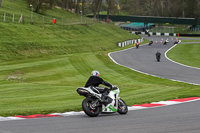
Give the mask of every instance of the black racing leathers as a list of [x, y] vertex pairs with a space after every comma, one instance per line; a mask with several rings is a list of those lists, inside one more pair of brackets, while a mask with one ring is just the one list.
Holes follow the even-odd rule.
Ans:
[[97, 87], [101, 84], [105, 85], [106, 86], [111, 87], [113, 86], [109, 83], [105, 81], [101, 78], [97, 76], [91, 76], [88, 80], [85, 85], [85, 87], [94, 86], [92, 87]]

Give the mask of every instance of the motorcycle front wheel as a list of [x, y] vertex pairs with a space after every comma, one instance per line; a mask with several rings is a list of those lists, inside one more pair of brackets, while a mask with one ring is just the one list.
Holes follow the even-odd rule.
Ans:
[[91, 117], [95, 117], [99, 115], [100, 111], [100, 107], [97, 106], [96, 100], [89, 98], [87, 98], [83, 100], [82, 103], [82, 108], [85, 113], [86, 114]]
[[125, 102], [120, 98], [118, 101], [118, 108], [117, 112], [120, 114], [127, 114], [128, 110], [128, 108]]

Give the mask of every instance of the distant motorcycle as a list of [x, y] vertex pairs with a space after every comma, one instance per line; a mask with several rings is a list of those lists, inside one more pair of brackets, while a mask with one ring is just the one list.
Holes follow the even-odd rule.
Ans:
[[[82, 102], [82, 108], [85, 113], [86, 114], [91, 117], [95, 117], [99, 115], [99, 113], [113, 113], [117, 112], [120, 114], [125, 114], [128, 112], [128, 108], [126, 104], [119, 96], [119, 92], [120, 92], [119, 88], [115, 86], [115, 87], [108, 89], [109, 88], [99, 87], [81, 87], [77, 88], [77, 93], [81, 95], [86, 97]], [[106, 90], [108, 94], [105, 98], [106, 98], [106, 103], [101, 101], [101, 98], [96, 94], [101, 94], [105, 93]]]
[[169, 41], [167, 39], [163, 44], [163, 45], [167, 45]]
[[161, 54], [162, 53], [158, 52], [156, 54], [156, 58], [157, 62], [160, 62]]
[[178, 44], [178, 41], [175, 41], [174, 44]]
[[149, 45], [149, 46], [153, 44], [153, 41], [151, 40], [148, 45]]
[[136, 47], [138, 50], [139, 46], [139, 43], [136, 43]]
[[177, 44], [181, 42], [181, 40], [177, 40], [173, 43], [176, 44]]

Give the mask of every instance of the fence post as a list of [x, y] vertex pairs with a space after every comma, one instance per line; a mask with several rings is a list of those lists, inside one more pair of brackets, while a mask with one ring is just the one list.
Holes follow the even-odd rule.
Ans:
[[24, 20], [22, 13], [18, 23], [21, 23], [19, 22], [23, 23], [24, 21]]
[[14, 22], [14, 13], [13, 15], [13, 24]]

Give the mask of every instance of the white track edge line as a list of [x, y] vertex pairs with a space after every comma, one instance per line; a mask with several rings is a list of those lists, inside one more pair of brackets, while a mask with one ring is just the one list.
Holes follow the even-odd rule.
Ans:
[[165, 58], [166, 58], [170, 61], [174, 63], [178, 64], [182, 66], [196, 69], [200, 69], [200, 68], [196, 67], [194, 67], [182, 64], [170, 59], [169, 57], [168, 59], [167, 53], [173, 48], [179, 44], [177, 44], [168, 49], [165, 53]]
[[[136, 106], [128, 106], [128, 109], [129, 111], [134, 110], [139, 110], [144, 109], [155, 108], [167, 106], [178, 104], [180, 104], [190, 102], [199, 101], [200, 99], [199, 97], [198, 99], [181, 102], [175, 101], [167, 101], [153, 102], [150, 104], [165, 104], [163, 105], [154, 107], [150, 107]], [[52, 113], [52, 115], [65, 116], [63, 117], [69, 116], [73, 116], [82, 115], [85, 113], [82, 111], [78, 112], [72, 111], [71, 112], [59, 113]], [[0, 122], [3, 121], [18, 120], [24, 120], [27, 118], [12, 117], [1, 117], [0, 115]]]
[[[148, 75], [156, 77], [163, 79], [168, 79], [166, 78], [165, 78], [155, 75], [143, 72], [130, 67], [117, 63], [111, 56], [110, 54], [119, 52], [124, 51], [131, 49], [133, 48], [128, 48], [129, 49], [121, 50], [117, 51], [108, 53], [109, 58], [116, 64], [130, 69], [137, 72]], [[194, 85], [198, 85], [199, 87], [200, 84], [187, 82], [185, 81], [178, 80], [172, 79], [169, 78], [169, 80], [173, 81], [186, 83]], [[143, 44], [145, 45], [149, 44], [147, 43], [148, 44]], [[141, 46], [143, 46], [142, 44]], [[134, 48], [136, 47], [132, 47]]]

